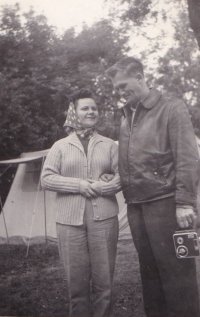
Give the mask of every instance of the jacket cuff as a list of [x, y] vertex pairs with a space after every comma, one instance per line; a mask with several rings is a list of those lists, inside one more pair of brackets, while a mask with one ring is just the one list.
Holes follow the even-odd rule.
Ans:
[[188, 192], [183, 192], [177, 191], [175, 194], [175, 201], [177, 205], [189, 205], [195, 207], [196, 207], [197, 203], [197, 199], [196, 195], [193, 194]]
[[186, 209], [190, 209], [194, 207], [190, 205], [188, 205], [177, 203], [176, 206], [177, 208]]

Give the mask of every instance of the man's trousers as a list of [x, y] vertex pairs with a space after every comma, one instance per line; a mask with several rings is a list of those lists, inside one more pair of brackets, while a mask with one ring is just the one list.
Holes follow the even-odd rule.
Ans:
[[134, 243], [138, 253], [140, 266], [144, 303], [146, 314], [149, 317], [200, 317], [199, 310], [198, 290], [196, 276], [196, 268], [194, 259], [179, 259], [176, 257], [173, 239], [173, 235], [178, 226], [176, 219], [176, 207], [174, 197], [170, 197], [152, 202], [139, 204], [128, 204], [128, 219]]
[[64, 225], [57, 223], [57, 232], [60, 257], [63, 263], [67, 279], [69, 289], [70, 307], [70, 317], [91, 317], [90, 306], [90, 280], [92, 280], [93, 301], [94, 313], [94, 317], [109, 317], [113, 316], [112, 292], [114, 270], [116, 257], [118, 234], [118, 218], [117, 216], [101, 221], [93, 221], [93, 211], [91, 202], [87, 199], [84, 217], [84, 224], [80, 226]]

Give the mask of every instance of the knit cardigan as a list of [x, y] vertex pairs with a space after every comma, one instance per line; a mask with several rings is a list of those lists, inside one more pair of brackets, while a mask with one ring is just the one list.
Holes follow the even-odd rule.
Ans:
[[86, 156], [82, 145], [75, 132], [67, 137], [56, 142], [50, 150], [45, 161], [42, 173], [41, 180], [42, 187], [45, 189], [57, 192], [56, 197], [55, 211], [56, 213], [56, 222], [69, 225], [82, 225], [84, 214], [86, 198], [80, 194], [79, 186], [80, 180], [85, 180], [89, 178], [97, 180], [105, 173], [114, 174], [113, 180], [108, 183], [101, 181], [102, 189], [101, 196], [91, 198], [94, 214], [94, 220], [103, 220], [115, 216], [118, 212], [118, 204], [116, 198], [115, 193], [119, 191], [121, 187], [120, 182], [120, 178], [118, 172], [118, 145], [112, 140], [104, 137], [96, 133], [90, 139], [88, 147], [88, 155]]

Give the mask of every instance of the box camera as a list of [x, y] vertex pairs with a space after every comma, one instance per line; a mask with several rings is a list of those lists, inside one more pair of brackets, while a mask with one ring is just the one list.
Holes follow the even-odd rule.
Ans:
[[200, 255], [200, 238], [194, 229], [189, 229], [191, 230], [184, 230], [176, 231], [173, 237], [175, 249], [176, 254], [177, 258], [190, 258], [195, 257]]

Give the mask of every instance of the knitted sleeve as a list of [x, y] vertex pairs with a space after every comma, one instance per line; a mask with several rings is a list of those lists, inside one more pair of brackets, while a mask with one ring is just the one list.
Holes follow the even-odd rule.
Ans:
[[118, 171], [118, 146], [114, 141], [112, 144], [110, 153], [111, 157], [111, 170], [115, 176], [114, 177], [111, 181], [107, 183], [102, 181], [101, 180], [102, 191], [102, 195], [111, 195], [121, 190], [121, 186], [120, 177]]
[[47, 156], [46, 160], [44, 164], [42, 173], [41, 178], [41, 184], [43, 188], [49, 190], [59, 192], [68, 193], [66, 192], [75, 193], [79, 193], [79, 187], [80, 179], [78, 178], [68, 177], [62, 176], [60, 172], [61, 168], [62, 161], [62, 157], [59, 145], [58, 143], [55, 143], [50, 150]]

